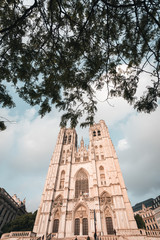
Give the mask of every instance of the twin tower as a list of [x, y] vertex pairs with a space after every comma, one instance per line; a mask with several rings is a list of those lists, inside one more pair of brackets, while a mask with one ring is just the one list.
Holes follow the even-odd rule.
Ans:
[[95, 233], [100, 237], [113, 235], [120, 236], [126, 236], [130, 240], [130, 236], [137, 235], [136, 240], [139, 234], [130, 202], [128, 198], [126, 189], [115, 150], [109, 135], [108, 129], [103, 120], [98, 123], [91, 126], [89, 130], [89, 145], [87, 149], [82, 138], [79, 149], [77, 146], [77, 135], [75, 129], [68, 129], [64, 128], [60, 130], [55, 148], [49, 167], [44, 189], [37, 214], [33, 232], [37, 233], [37, 237], [48, 236], [59, 238], [83, 238], [89, 236], [93, 238]]

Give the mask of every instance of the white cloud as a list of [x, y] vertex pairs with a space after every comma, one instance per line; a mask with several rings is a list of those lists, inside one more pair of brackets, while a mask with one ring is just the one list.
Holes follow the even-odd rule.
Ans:
[[[12, 195], [15, 193], [22, 199], [26, 197], [27, 210], [32, 211], [37, 210], [44, 184], [47, 171], [57, 137], [59, 130], [59, 118], [58, 114], [54, 115], [50, 114], [45, 117], [41, 119], [40, 117], [35, 114], [36, 112], [34, 108], [26, 110], [22, 116], [14, 116], [14, 119], [17, 119], [16, 124], [7, 124], [7, 129], [1, 133], [0, 144], [0, 162], [1, 166], [0, 171], [0, 177], [1, 187], [4, 187], [9, 194]], [[2, 115], [8, 119], [12, 120], [12, 118], [9, 111], [2, 109], [0, 115]], [[38, 197], [39, 201], [36, 201]]]
[[121, 139], [120, 141], [119, 139], [118, 146], [118, 150], [122, 151], [128, 149], [130, 147], [126, 139]]
[[145, 198], [154, 197], [160, 194], [160, 180], [159, 176], [160, 168], [159, 160], [160, 152], [160, 143], [159, 139], [160, 133], [160, 127], [159, 123], [160, 117], [160, 108], [158, 108], [157, 111], [149, 115], [147, 114], [139, 114], [133, 115], [128, 119], [127, 124], [122, 124], [121, 126], [124, 133], [127, 138], [128, 143], [131, 147], [122, 152], [117, 146], [117, 151], [119, 158], [120, 163], [127, 187], [129, 190], [129, 194], [134, 205], [137, 201], [145, 200]]
[[[108, 126], [112, 126], [120, 121], [125, 119], [129, 114], [133, 114], [135, 111], [132, 106], [127, 103], [124, 99], [120, 98], [113, 98], [115, 99], [110, 99], [108, 103], [107, 101], [101, 102], [99, 100], [97, 107], [98, 107], [98, 111], [96, 114], [95, 119], [97, 123], [100, 119], [105, 119]], [[106, 92], [101, 92], [99, 98], [97, 94], [97, 99], [101, 100], [102, 98], [104, 101]]]

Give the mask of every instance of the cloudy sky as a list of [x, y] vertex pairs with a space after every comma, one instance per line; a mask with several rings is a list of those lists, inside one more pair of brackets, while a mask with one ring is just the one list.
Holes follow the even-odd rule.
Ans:
[[[7, 130], [0, 132], [0, 186], [4, 188], [12, 196], [15, 192], [22, 201], [26, 197], [26, 205], [28, 211], [34, 211], [38, 208], [45, 181], [46, 176], [52, 154], [54, 150], [59, 129], [60, 115], [54, 108], [52, 112], [41, 119], [37, 114], [37, 109], [31, 107], [18, 99], [15, 95], [14, 97], [18, 106], [12, 110], [4, 109], [0, 109], [0, 115], [15, 122], [7, 125]], [[160, 143], [159, 139], [160, 133], [160, 106], [156, 111], [151, 114], [138, 113], [120, 97], [109, 102], [114, 106], [112, 107], [105, 102], [98, 102], [98, 111], [95, 119], [98, 123], [102, 118], [106, 122], [114, 145], [118, 156], [130, 200], [132, 205], [152, 197], [160, 196], [160, 179], [159, 175], [160, 171]], [[77, 126], [78, 140], [83, 136], [85, 142], [88, 143], [88, 129], [81, 129]], [[105, 96], [101, 93], [97, 93], [97, 98], [102, 101]]]

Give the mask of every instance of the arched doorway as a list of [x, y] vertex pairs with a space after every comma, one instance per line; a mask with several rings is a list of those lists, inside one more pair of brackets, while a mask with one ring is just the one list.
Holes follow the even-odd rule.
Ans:
[[88, 216], [87, 212], [86, 207], [85, 207], [82, 205], [78, 207], [75, 213], [74, 224], [74, 235], [88, 235]]
[[62, 195], [58, 195], [54, 201], [53, 203], [52, 210], [51, 224], [50, 226], [51, 232], [56, 233], [58, 233], [59, 229], [60, 222], [61, 212], [61, 208], [63, 204], [63, 199]]
[[54, 217], [53, 226], [53, 233], [58, 233], [59, 226], [59, 222], [60, 216], [58, 209], [55, 213]]
[[107, 234], [109, 235], [113, 235], [114, 234], [114, 230], [113, 226], [112, 217], [108, 208], [106, 208], [105, 211], [105, 219]]

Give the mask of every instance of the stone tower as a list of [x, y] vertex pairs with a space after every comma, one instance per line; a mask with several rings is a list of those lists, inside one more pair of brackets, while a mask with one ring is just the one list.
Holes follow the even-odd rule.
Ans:
[[103, 120], [98, 123], [91, 126], [89, 132], [89, 145], [88, 150], [84, 145], [83, 139], [81, 140], [79, 148], [77, 150], [77, 135], [75, 129], [68, 129], [64, 128], [60, 130], [54, 152], [50, 164], [45, 184], [33, 231], [39, 236], [46, 236], [52, 233], [58, 238], [66, 238], [80, 236], [88, 236], [93, 237], [96, 229], [96, 234], [99, 236], [113, 235], [115, 234], [120, 236], [124, 235], [128, 236], [133, 235], [138, 231], [130, 202], [128, 198], [126, 189], [115, 150], [109, 135], [108, 129]]

